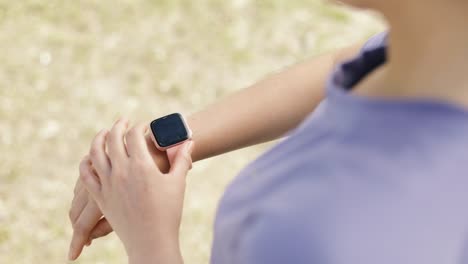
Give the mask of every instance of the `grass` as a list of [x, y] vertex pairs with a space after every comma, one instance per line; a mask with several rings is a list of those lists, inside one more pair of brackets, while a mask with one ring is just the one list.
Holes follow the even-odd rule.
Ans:
[[[67, 216], [74, 183], [78, 175], [78, 162], [87, 151], [92, 136], [101, 128], [108, 127], [121, 114], [135, 121], [148, 120], [172, 111], [195, 112], [220, 97], [242, 88], [270, 72], [278, 70], [299, 60], [361, 40], [382, 29], [382, 23], [369, 14], [355, 12], [313, 0], [270, 1], [226, 0], [144, 0], [92, 1], [27, 0], [17, 1], [0, 0], [0, 247], [0, 263], [64, 263], [71, 231]], [[262, 145], [198, 163], [190, 175], [182, 229], [182, 248], [187, 263], [208, 263], [213, 219], [217, 204], [224, 188], [237, 172], [269, 145]], [[125, 263], [124, 251], [114, 234], [95, 243], [86, 251], [77, 263]]]

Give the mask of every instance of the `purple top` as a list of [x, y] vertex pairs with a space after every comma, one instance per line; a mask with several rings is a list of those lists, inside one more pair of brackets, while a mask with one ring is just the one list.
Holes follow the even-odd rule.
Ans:
[[227, 189], [219, 207], [215, 224], [211, 264], [273, 264], [278, 263], [361, 264], [460, 264], [468, 262], [468, 111], [448, 104], [426, 100], [388, 100], [360, 97], [346, 92], [368, 74], [386, 61], [386, 34], [380, 34], [371, 39], [356, 58], [337, 67], [328, 83], [326, 100], [288, 137], [243, 170]]

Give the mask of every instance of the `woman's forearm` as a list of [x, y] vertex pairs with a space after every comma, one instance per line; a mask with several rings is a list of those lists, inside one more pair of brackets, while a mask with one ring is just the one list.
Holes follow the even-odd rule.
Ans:
[[204, 159], [234, 150], [280, 138], [288, 131], [297, 126], [308, 114], [312, 112], [324, 97], [326, 79], [330, 73], [336, 61], [349, 58], [358, 52], [361, 43], [338, 51], [317, 57], [289, 68], [282, 72], [272, 75], [253, 85], [221, 100], [203, 110], [192, 115], [188, 118], [188, 122], [193, 132], [193, 139], [195, 143], [195, 148], [192, 154], [194, 161]]

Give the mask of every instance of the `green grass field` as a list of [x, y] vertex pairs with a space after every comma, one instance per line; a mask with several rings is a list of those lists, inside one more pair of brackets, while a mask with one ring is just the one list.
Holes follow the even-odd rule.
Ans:
[[[204, 107], [217, 99], [254, 82], [266, 74], [320, 53], [351, 44], [383, 29], [383, 24], [370, 14], [355, 12], [314, 0], [195, 0], [127, 0], [107, 1], [77, 0], [73, 1], [45, 0], [0, 1], [0, 263], [65, 263], [71, 229], [68, 219], [68, 211], [80, 159], [88, 150], [89, 143], [97, 131], [110, 125], [121, 114], [135, 121], [149, 121], [153, 118], [174, 111], [181, 111], [188, 114]], [[186, 263], [208, 263], [213, 219], [217, 204], [225, 186], [240, 169], [269, 146], [263, 145], [197, 163], [190, 174], [182, 230], [182, 247]], [[115, 234], [95, 242], [84, 253], [77, 263], [125, 263], [126, 256]]]

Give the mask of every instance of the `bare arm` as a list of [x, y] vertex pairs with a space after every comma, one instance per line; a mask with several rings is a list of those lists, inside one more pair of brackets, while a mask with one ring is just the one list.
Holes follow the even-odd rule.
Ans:
[[[211, 106], [188, 118], [194, 132], [194, 140], [198, 150], [192, 154], [197, 160], [246, 146], [278, 138], [286, 132], [299, 124], [315, 107], [323, 99], [325, 81], [333, 66], [337, 54], [331, 54], [297, 65], [281, 73], [274, 75]], [[171, 250], [163, 251], [150, 250], [146, 252], [139, 247], [134, 259], [130, 256], [129, 263], [151, 263], [157, 260], [165, 260], [169, 263], [182, 263], [178, 242], [174, 242], [169, 235], [161, 240], [159, 248]], [[163, 184], [159, 183], [149, 188], [164, 188]], [[167, 211], [168, 205], [164, 204], [158, 210]], [[173, 198], [163, 200], [178, 200], [177, 195]], [[139, 232], [146, 234], [146, 230], [142, 228]], [[349, 52], [356, 52], [353, 47]], [[345, 50], [345, 54], [339, 54], [339, 56], [347, 55]], [[154, 211], [159, 208], [154, 206]], [[131, 195], [119, 195], [123, 196], [133, 196]]]
[[272, 75], [261, 81], [226, 98], [220, 100], [203, 110], [194, 114], [187, 119], [194, 133], [195, 148], [192, 155], [194, 161], [200, 160], [241, 148], [277, 139], [296, 126], [310, 113], [311, 113], [324, 97], [326, 79], [337, 62], [350, 58], [356, 54], [362, 46], [362, 43], [314, 58], [289, 68], [282, 72]]
[[[187, 120], [193, 132], [194, 149], [192, 153], [193, 162], [234, 150], [279, 138], [291, 129], [297, 126], [318, 104], [324, 98], [324, 84], [335, 63], [349, 58], [357, 53], [363, 44], [359, 44], [306, 61], [279, 73], [270, 76], [262, 81], [223, 99], [190, 116]], [[74, 190], [75, 194], [69, 214], [74, 231], [70, 247], [70, 259], [75, 259], [80, 255], [84, 245], [99, 237], [104, 236], [112, 232], [112, 228], [102, 214], [96, 203], [88, 197], [88, 192], [84, 191], [82, 182], [78, 180]], [[153, 159], [161, 170], [165, 172], [169, 170], [169, 162], [166, 154], [159, 151], [155, 147], [151, 148]], [[80, 166], [80, 176], [85, 177], [92, 174], [93, 170], [89, 156], [85, 156]], [[148, 134], [146, 143], [153, 144]]]

